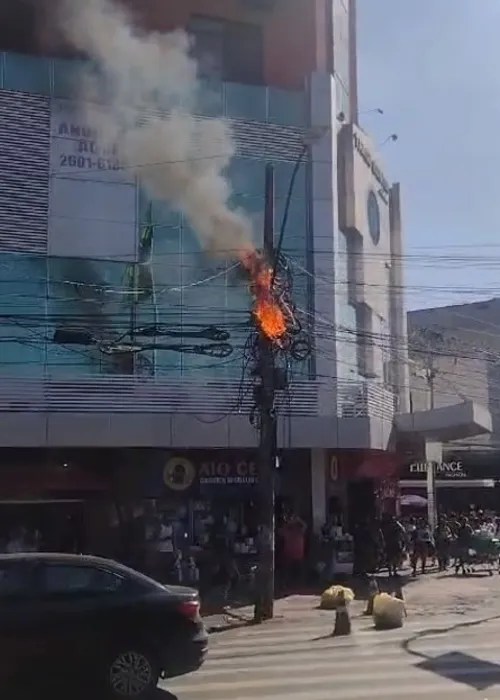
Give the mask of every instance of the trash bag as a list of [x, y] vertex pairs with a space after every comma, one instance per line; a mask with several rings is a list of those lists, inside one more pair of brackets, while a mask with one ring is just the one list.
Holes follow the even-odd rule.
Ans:
[[333, 585], [324, 591], [321, 596], [320, 608], [325, 609], [336, 609], [337, 606], [341, 597], [341, 592], [343, 592], [345, 601], [347, 603], [354, 601], [354, 592], [349, 588], [338, 585]]
[[404, 601], [384, 592], [376, 595], [373, 604], [373, 618], [374, 624], [377, 629], [392, 629], [402, 627], [403, 623], [403, 619], [406, 613]]

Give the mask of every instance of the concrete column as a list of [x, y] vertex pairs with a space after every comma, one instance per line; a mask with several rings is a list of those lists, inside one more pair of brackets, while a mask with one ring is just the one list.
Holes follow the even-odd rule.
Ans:
[[401, 200], [399, 183], [395, 183], [391, 188], [389, 202], [390, 224], [391, 260], [390, 276], [391, 292], [389, 298], [390, 318], [391, 352], [392, 380], [394, 384], [394, 391], [397, 396], [398, 405], [395, 407], [397, 412], [404, 413], [409, 411], [409, 379], [408, 360], [407, 323], [404, 294], [403, 247]]
[[322, 324], [330, 325], [328, 332], [320, 334], [315, 338], [315, 355], [318, 389], [318, 415], [333, 417], [337, 415], [337, 397], [335, 376], [337, 376], [337, 344], [335, 327], [336, 321], [336, 290], [335, 259], [337, 243], [336, 236], [338, 218], [337, 203], [337, 112], [334, 77], [330, 74], [315, 72], [310, 77], [309, 93], [310, 99], [310, 126], [323, 135], [311, 145], [310, 182], [311, 212], [311, 239], [309, 243], [313, 258], [308, 261], [311, 271], [316, 277], [312, 294], [313, 306], [311, 310]]
[[425, 439], [425, 459], [427, 466], [427, 500], [428, 520], [431, 527], [435, 528], [437, 524], [436, 482], [436, 464], [442, 463], [443, 448], [442, 443]]
[[327, 451], [322, 449], [311, 449], [311, 485], [312, 511], [313, 529], [318, 535], [326, 519], [326, 468], [328, 456]]

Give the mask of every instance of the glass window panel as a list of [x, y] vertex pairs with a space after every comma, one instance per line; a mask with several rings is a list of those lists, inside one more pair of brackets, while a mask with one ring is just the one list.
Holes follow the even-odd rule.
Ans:
[[5, 55], [7, 55], [3, 52], [1, 53], [0, 54], [0, 88], [4, 88], [5, 68]]
[[[307, 227], [306, 204], [303, 199], [290, 200], [288, 207], [288, 211], [283, 239], [285, 248], [290, 248], [293, 242], [293, 249], [300, 249], [304, 250], [307, 246]], [[276, 231], [281, 229], [287, 207], [286, 200], [280, 198], [276, 203]]]
[[232, 195], [230, 202], [231, 208], [242, 211], [248, 218], [252, 229], [252, 237], [254, 244], [258, 247], [262, 247], [263, 237], [264, 203], [264, 197], [259, 197], [248, 195]]
[[261, 160], [236, 157], [232, 159], [227, 171], [227, 175], [229, 179], [234, 193], [238, 194], [253, 195], [263, 197], [265, 185], [265, 162]]
[[[288, 196], [288, 193], [291, 187], [291, 199], [304, 198], [306, 190], [306, 163], [297, 164], [296, 162], [277, 162], [275, 165], [275, 185], [276, 197], [284, 199]], [[296, 166], [297, 170], [292, 187], [292, 179]]]
[[7, 375], [28, 376], [40, 376], [44, 374], [46, 325], [46, 269], [45, 260], [41, 257], [4, 254], [0, 256], [0, 319], [0, 372]]
[[[182, 238], [181, 243], [183, 256], [186, 256], [186, 260], [195, 265], [200, 263], [201, 256], [205, 254], [205, 251], [199, 236], [195, 230], [191, 227], [186, 219], [183, 219], [182, 230]], [[193, 260], [189, 259], [191, 255], [198, 256]]]
[[190, 295], [188, 305], [194, 313], [184, 327], [185, 334], [182, 340], [188, 345], [200, 348], [199, 354], [196, 352], [183, 354], [182, 360], [183, 364], [183, 374], [192, 379], [200, 379], [200, 375], [221, 378], [226, 378], [228, 364], [233, 363], [236, 353], [229, 342], [228, 357], [221, 357], [210, 354], [210, 346], [214, 346], [214, 352], [218, 349], [220, 342], [201, 337], [196, 338], [196, 334], [212, 326], [222, 331], [226, 328], [225, 315], [225, 292], [221, 287], [210, 288], [210, 284], [203, 284], [203, 295], [197, 290], [196, 294]]
[[225, 116], [231, 118], [265, 122], [267, 118], [267, 90], [264, 86], [246, 85], [235, 83], [225, 83]]
[[139, 220], [142, 224], [152, 222], [157, 228], [161, 227], [180, 226], [181, 216], [179, 212], [174, 210], [164, 201], [151, 198], [146, 190], [139, 188], [139, 193], [138, 200]]
[[155, 340], [157, 346], [152, 355], [152, 360], [155, 376], [167, 376], [180, 377], [183, 356], [174, 348], [183, 340], [177, 335], [182, 331], [183, 313], [183, 295], [179, 286], [176, 290], [166, 288], [164, 292], [160, 289], [155, 302], [155, 325], [159, 328]]
[[[143, 330], [142, 342], [155, 342], [160, 345], [172, 344], [172, 330], [179, 331], [182, 322], [181, 231], [180, 226], [159, 225], [153, 225], [152, 238], [152, 252], [149, 263], [139, 267], [142, 293], [141, 299], [136, 308], [138, 328]], [[143, 367], [143, 374], [153, 374], [158, 375], [180, 373], [181, 360], [178, 352], [160, 347], [151, 352], [140, 354]], [[169, 218], [168, 204], [155, 201], [155, 217], [159, 222]]]
[[51, 94], [51, 81], [52, 61], [48, 59], [29, 55], [10, 53], [5, 53], [5, 65], [4, 88], [11, 90], [49, 95]]
[[188, 31], [193, 40], [192, 49], [192, 56], [197, 61], [198, 67], [198, 72], [201, 78], [205, 78], [211, 80], [222, 80], [224, 68], [224, 32], [225, 22], [214, 19], [202, 17], [192, 17], [188, 26]]
[[66, 98], [70, 99], [76, 97], [78, 88], [85, 68], [89, 65], [85, 62], [72, 59], [53, 59], [53, 66], [54, 76], [53, 93], [56, 98]]
[[222, 116], [224, 109], [224, 96], [223, 83], [215, 81], [207, 81], [205, 80], [200, 82], [200, 87], [197, 102], [197, 108], [196, 110], [200, 115], [212, 117]]
[[269, 104], [269, 122], [276, 124], [302, 126], [306, 125], [305, 101], [304, 94], [300, 92], [295, 92], [274, 88], [269, 88], [268, 94]]
[[225, 79], [234, 82], [258, 85], [264, 83], [264, 68], [263, 29], [261, 25], [257, 24], [238, 22], [225, 22], [224, 49], [224, 73]]
[[50, 258], [49, 263], [49, 292], [48, 307], [49, 317], [47, 361], [51, 375], [98, 374], [124, 374], [122, 358], [117, 353], [111, 354], [102, 349], [120, 340], [126, 341], [127, 335], [133, 326], [132, 302], [135, 297], [133, 266], [122, 263], [73, 258]]

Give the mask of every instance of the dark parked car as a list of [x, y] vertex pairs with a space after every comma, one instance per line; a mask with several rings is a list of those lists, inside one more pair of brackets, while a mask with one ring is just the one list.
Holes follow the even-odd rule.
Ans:
[[202, 665], [207, 648], [207, 635], [199, 613], [200, 602], [197, 591], [186, 587], [164, 585], [113, 561], [92, 556], [36, 553], [0, 555], [0, 679], [9, 685], [28, 679], [56, 678], [63, 683], [67, 678], [75, 687], [75, 679], [81, 678], [84, 683], [97, 684], [108, 691], [113, 697], [143, 699], [153, 691], [160, 677], [167, 678], [189, 673]]

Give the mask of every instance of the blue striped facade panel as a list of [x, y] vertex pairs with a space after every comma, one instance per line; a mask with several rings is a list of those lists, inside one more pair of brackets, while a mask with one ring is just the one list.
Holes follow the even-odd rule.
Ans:
[[50, 169], [50, 99], [43, 96], [0, 89], [0, 251], [7, 251], [46, 253], [47, 247], [48, 213]]

